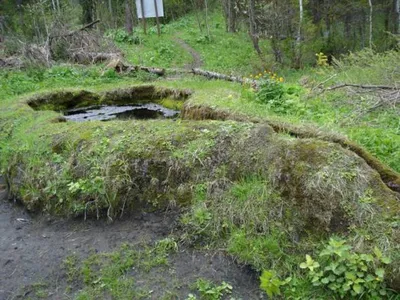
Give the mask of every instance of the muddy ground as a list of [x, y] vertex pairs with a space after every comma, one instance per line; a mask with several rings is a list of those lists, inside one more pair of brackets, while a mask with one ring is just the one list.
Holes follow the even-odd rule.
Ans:
[[[47, 216], [32, 216], [24, 208], [4, 199], [0, 199], [0, 299], [33, 299], [38, 298], [35, 291], [39, 285], [46, 288], [45, 299], [73, 299], [80, 287], [67, 285], [65, 272], [62, 267], [62, 263], [65, 258], [72, 254], [82, 259], [94, 252], [111, 252], [117, 249], [123, 243], [153, 242], [164, 238], [169, 235], [176, 226], [177, 212], [140, 213], [115, 222], [110, 224], [103, 220], [89, 220], [85, 221], [81, 218], [73, 220], [62, 220]], [[193, 291], [190, 287], [197, 278], [206, 278], [216, 283], [227, 282], [233, 286], [233, 296], [237, 299], [262, 299], [258, 285], [257, 274], [247, 267], [237, 265], [232, 259], [220, 252], [189, 249], [180, 245], [178, 252], [170, 255], [170, 264], [166, 269], [156, 270], [156, 279], [151, 272], [147, 274], [138, 274], [141, 279], [136, 281], [143, 287], [150, 288], [152, 292], [147, 299], [159, 299], [164, 296], [167, 289], [174, 289], [175, 299], [184, 299]], [[162, 281], [171, 282], [171, 273], [174, 278], [175, 286], [161, 285]], [[0, 196], [5, 199], [4, 184]]]
[[203, 65], [203, 61], [200, 54], [188, 44], [185, 41], [178, 37], [175, 37], [175, 41], [185, 50], [192, 56], [192, 61], [184, 66], [186, 69], [190, 69], [199, 68]]

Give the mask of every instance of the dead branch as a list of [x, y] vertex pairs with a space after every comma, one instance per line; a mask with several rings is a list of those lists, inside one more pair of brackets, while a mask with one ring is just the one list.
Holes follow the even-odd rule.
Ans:
[[139, 70], [158, 75], [159, 76], [164, 76], [166, 71], [162, 68], [139, 66], [130, 65], [123, 62], [120, 58], [117, 58], [112, 60], [107, 64], [106, 68], [110, 69], [114, 69], [116, 72], [121, 73], [126, 73], [135, 72], [139, 71]]
[[96, 52], [76, 51], [78, 52], [73, 52], [70, 54], [71, 58], [74, 62], [83, 64], [94, 63], [103, 62], [105, 61], [118, 59], [122, 56], [118, 53], [108, 53]]
[[18, 69], [23, 68], [24, 64], [22, 60], [20, 58], [16, 57], [10, 57], [6, 58], [0, 59], [0, 68], [14, 68]]
[[56, 38], [64, 37], [68, 37], [72, 36], [77, 33], [91, 27], [100, 22], [100, 20], [96, 20], [86, 25], [77, 30], [73, 31], [63, 34], [56, 35], [48, 37], [51, 39], [49, 40]]
[[395, 86], [377, 85], [369, 85], [355, 84], [343, 83], [345, 84], [341, 84], [330, 87], [326, 89], [325, 90], [329, 91], [345, 87], [353, 87], [367, 89], [374, 89], [393, 90], [398, 90], [399, 88]]
[[331, 76], [325, 80], [321, 82], [311, 89], [314, 90], [315, 90], [324, 85], [324, 84], [332, 79], [338, 75], [336, 74], [335, 74]]
[[[400, 103], [400, 89], [394, 90], [387, 90], [377, 89], [375, 90], [369, 90], [368, 93], [370, 94], [369, 97], [371, 100], [368, 106], [355, 109], [355, 110], [350, 113], [344, 118], [340, 124], [343, 125], [349, 121], [353, 122], [364, 116], [377, 110], [382, 108], [389, 107], [396, 110]], [[355, 94], [360, 95], [365, 93], [358, 91], [353, 91]]]

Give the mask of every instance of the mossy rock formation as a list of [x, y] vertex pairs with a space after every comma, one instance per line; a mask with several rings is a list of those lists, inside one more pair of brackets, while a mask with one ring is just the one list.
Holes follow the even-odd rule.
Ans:
[[331, 134], [321, 131], [316, 128], [295, 126], [291, 124], [269, 120], [262, 119], [255, 117], [239, 114], [229, 112], [222, 109], [214, 109], [210, 107], [202, 105], [194, 105], [190, 103], [186, 103], [182, 110], [182, 119], [193, 120], [232, 120], [242, 122], [264, 123], [270, 126], [278, 133], [285, 133], [297, 138], [313, 138], [339, 144], [344, 148], [352, 151], [362, 158], [374, 169], [379, 173], [382, 179], [390, 189], [399, 193], [400, 193], [400, 174], [399, 174], [381, 162], [362, 147], [342, 136]]
[[[400, 254], [400, 228], [392, 225], [397, 221], [400, 213], [399, 194], [389, 188], [384, 182], [381, 175], [364, 159], [339, 144], [315, 138], [297, 138], [276, 132], [272, 126], [261, 123], [226, 121], [174, 121], [168, 120], [73, 123], [67, 122], [53, 124], [55, 112], [37, 112], [27, 106], [42, 108], [76, 107], [85, 102], [129, 101], [133, 91], [140, 94], [139, 98], [154, 97], [155, 93], [182, 98], [179, 91], [142, 87], [140, 91], [134, 88], [99, 94], [84, 91], [38, 96], [23, 103], [15, 104], [14, 110], [22, 110], [21, 117], [12, 130], [0, 136], [8, 146], [1, 149], [1, 161], [11, 193], [29, 209], [63, 215], [84, 214], [103, 214], [113, 219], [124, 213], [140, 209], [165, 208], [172, 205], [189, 206], [195, 197], [195, 186], [201, 184], [208, 186], [210, 198], [217, 200], [228, 191], [234, 183], [249, 177], [260, 177], [271, 186], [279, 197], [282, 213], [277, 217], [286, 226], [291, 226], [300, 238], [310, 235], [323, 238], [332, 233], [354, 237], [359, 248], [370, 250], [375, 245], [380, 245], [392, 255], [394, 263], [389, 271], [393, 287], [399, 282]], [[5, 128], [13, 116], [6, 113], [0, 122], [0, 128]], [[361, 232], [370, 239], [355, 238]], [[272, 209], [266, 203], [265, 210]]]
[[35, 96], [27, 100], [29, 106], [36, 110], [49, 110], [60, 111], [68, 109], [90, 106], [97, 105], [123, 105], [128, 104], [143, 103], [152, 101], [156, 102], [165, 98], [170, 98], [176, 100], [185, 100], [193, 93], [189, 90], [183, 90], [164, 88], [160, 88], [150, 85], [145, 85], [118, 89], [98, 93], [82, 90], [71, 91], [69, 90], [59, 91], [42, 94]]

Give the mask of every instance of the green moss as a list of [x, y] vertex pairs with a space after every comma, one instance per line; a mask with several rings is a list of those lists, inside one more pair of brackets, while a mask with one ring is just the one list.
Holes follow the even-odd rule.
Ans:
[[157, 103], [167, 108], [174, 110], [182, 110], [184, 103], [184, 101], [180, 100], [171, 99], [167, 98], [168, 99], [163, 99], [159, 101], [157, 101]]
[[125, 88], [121, 88], [97, 93], [84, 90], [64, 90], [47, 93], [34, 96], [25, 100], [29, 106], [36, 110], [46, 110], [63, 111], [68, 109], [91, 106], [98, 105], [120, 105], [140, 103], [154, 101], [167, 106], [173, 109], [181, 108], [185, 99], [190, 95], [190, 91], [184, 90], [179, 90], [164, 88], [157, 88], [154, 86], [144, 85]]
[[[26, 106], [27, 97], [0, 102], [1, 153], [1, 166], [9, 181], [13, 193], [32, 209], [63, 215], [100, 215], [114, 219], [124, 213], [180, 205], [186, 206], [188, 212], [182, 220], [188, 239], [222, 247], [243, 261], [259, 268], [274, 267], [281, 270], [281, 276], [287, 276], [292, 272], [299, 276], [294, 266], [303, 260], [304, 253], [311, 253], [332, 233], [346, 237], [357, 247], [371, 249], [377, 244], [391, 256], [398, 251], [399, 229], [394, 225], [399, 209], [397, 195], [387, 188], [376, 171], [356, 154], [335, 142], [327, 142], [321, 132], [262, 119], [243, 114], [234, 115], [238, 120], [255, 122], [172, 120], [71, 123], [67, 122], [53, 123], [56, 112], [36, 111]], [[198, 88], [202, 91], [194, 94], [188, 103], [210, 96], [214, 100], [230, 92], [230, 84], [222, 85], [227, 89], [218, 89], [214, 82], [187, 83], [188, 88]], [[201, 106], [197, 106], [203, 118], [230, 119], [230, 112]], [[125, 86], [109, 97], [128, 95], [136, 89]], [[387, 269], [394, 283], [400, 267], [397, 262]], [[95, 95], [107, 95], [106, 87], [91, 90]], [[172, 95], [179, 83], [168, 83]], [[162, 90], [161, 83], [155, 87], [156, 92]], [[249, 238], [243, 245], [243, 234]], [[335, 141], [336, 134], [328, 138]]]

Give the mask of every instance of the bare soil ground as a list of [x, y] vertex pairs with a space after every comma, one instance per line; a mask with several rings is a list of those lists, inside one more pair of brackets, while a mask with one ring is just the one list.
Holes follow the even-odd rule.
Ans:
[[[92, 253], [111, 252], [119, 248], [122, 243], [154, 242], [167, 237], [175, 226], [177, 218], [177, 212], [141, 213], [110, 224], [104, 221], [90, 220], [84, 222], [81, 218], [74, 220], [63, 220], [45, 216], [32, 216], [23, 208], [4, 199], [0, 199], [0, 299], [30, 299], [43, 298], [34, 293], [39, 285], [46, 286], [45, 299], [73, 299], [79, 289], [79, 284], [72, 286], [68, 284], [65, 272], [62, 268], [63, 260], [70, 255], [74, 255], [81, 259], [88, 257]], [[141, 287], [151, 289], [148, 299], [159, 299], [165, 296], [166, 291], [174, 296], [168, 299], [185, 299], [191, 291], [191, 287], [197, 278], [205, 278], [216, 283], [226, 282], [233, 286], [233, 296], [237, 299], [262, 299], [258, 287], [257, 275], [247, 267], [239, 266], [223, 253], [191, 249], [179, 246], [179, 251], [169, 257], [169, 264], [167, 268], [155, 270], [145, 274], [130, 274]], [[1, 196], [5, 196], [4, 185]]]
[[192, 62], [186, 65], [185, 68], [188, 69], [200, 68], [203, 64], [203, 61], [199, 53], [189, 45], [183, 40], [177, 37], [176, 36], [175, 41], [192, 56]]

